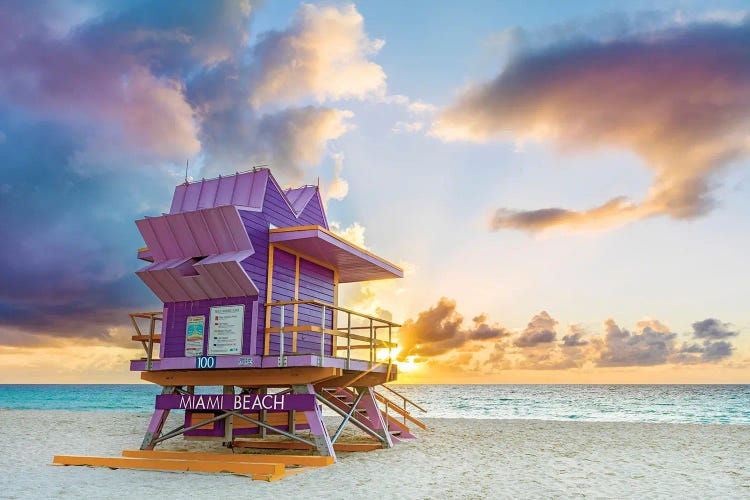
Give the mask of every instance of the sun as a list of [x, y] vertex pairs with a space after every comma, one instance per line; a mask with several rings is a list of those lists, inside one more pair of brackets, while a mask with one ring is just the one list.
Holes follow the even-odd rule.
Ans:
[[[396, 347], [391, 350], [391, 357], [398, 366], [399, 372], [403, 373], [407, 373], [415, 371], [420, 367], [419, 363], [415, 362], [416, 356], [407, 356], [406, 360], [402, 360], [396, 361], [401, 350], [401, 347]], [[381, 362], [388, 362], [388, 350], [380, 350], [378, 353], [377, 360]]]
[[400, 372], [405, 373], [410, 373], [415, 371], [420, 368], [420, 364], [415, 361], [416, 356], [408, 356], [406, 360], [398, 362], [398, 368]]

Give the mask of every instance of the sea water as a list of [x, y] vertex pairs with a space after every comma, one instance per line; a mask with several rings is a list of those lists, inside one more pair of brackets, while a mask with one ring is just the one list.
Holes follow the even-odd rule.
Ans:
[[[407, 409], [418, 417], [449, 418], [522, 419], [628, 422], [707, 423], [750, 425], [750, 385], [392, 385], [393, 389], [426, 410], [426, 414], [409, 404]], [[151, 412], [160, 388], [154, 385], [135, 384], [131, 385], [0, 385], [0, 409], [104, 411]], [[398, 396], [380, 387], [379, 392], [399, 403], [403, 402]], [[201, 388], [203, 393], [221, 392], [219, 388]]]

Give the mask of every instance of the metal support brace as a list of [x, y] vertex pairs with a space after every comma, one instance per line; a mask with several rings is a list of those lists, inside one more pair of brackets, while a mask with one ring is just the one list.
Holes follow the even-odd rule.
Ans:
[[355, 400], [350, 410], [343, 419], [332, 439], [331, 438], [332, 443], [335, 443], [343, 430], [345, 426], [349, 421], [356, 411], [359, 403], [363, 397], [365, 393], [360, 393]]
[[[377, 433], [361, 422], [355, 418], [350, 420], [350, 422], [361, 430], [379, 441], [384, 442], [384, 437]], [[341, 416], [345, 417], [347, 413], [343, 410], [326, 399], [323, 396], [317, 395], [316, 396], [319, 400], [329, 408]]]
[[227, 414], [233, 415], [239, 418], [243, 419], [256, 425], [262, 428], [284, 436], [304, 443], [311, 446], [315, 447], [317, 443], [314, 443], [297, 435], [290, 433], [278, 428], [272, 426], [266, 423], [260, 421], [241, 413], [234, 411], [228, 411]]

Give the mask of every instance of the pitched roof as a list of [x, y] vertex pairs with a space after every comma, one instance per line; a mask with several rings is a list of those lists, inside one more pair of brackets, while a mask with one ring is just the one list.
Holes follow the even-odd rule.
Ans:
[[173, 214], [228, 205], [233, 205], [239, 208], [256, 211], [262, 211], [269, 180], [277, 187], [295, 217], [299, 217], [308, 206], [312, 200], [317, 200], [317, 207], [325, 218], [318, 188], [314, 186], [306, 186], [295, 188], [282, 189], [268, 169], [263, 168], [232, 175], [186, 183], [176, 186], [169, 213]]
[[305, 186], [298, 188], [289, 188], [283, 191], [296, 214], [300, 214], [305, 208], [312, 198], [314, 197], [318, 190], [316, 186]]

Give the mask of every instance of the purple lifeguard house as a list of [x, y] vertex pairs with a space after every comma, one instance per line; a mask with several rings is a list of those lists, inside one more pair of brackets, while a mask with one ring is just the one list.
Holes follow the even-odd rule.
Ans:
[[[283, 190], [268, 169], [255, 169], [249, 172], [179, 185], [175, 190], [169, 213], [135, 222], [147, 246], [138, 251], [138, 258], [150, 263], [136, 273], [163, 303], [163, 311], [130, 314], [136, 333], [132, 339], [142, 343], [146, 357], [131, 362], [131, 371], [140, 371], [142, 379], [164, 387], [140, 449], [150, 450], [163, 441], [182, 435], [187, 439], [215, 440], [232, 447], [308, 449], [335, 458], [335, 449], [373, 449], [414, 437], [408, 426], [425, 426], [409, 413], [408, 405], [424, 409], [384, 385], [397, 378], [397, 365], [392, 361], [398, 324], [338, 306], [338, 284], [403, 277], [402, 268], [331, 233], [317, 186]], [[346, 424], [352, 424], [364, 433], [364, 443], [335, 444]], [[334, 432], [328, 431], [321, 414], [324, 405], [343, 418]], [[172, 431], [163, 430], [169, 411], [184, 410], [184, 423]]]

